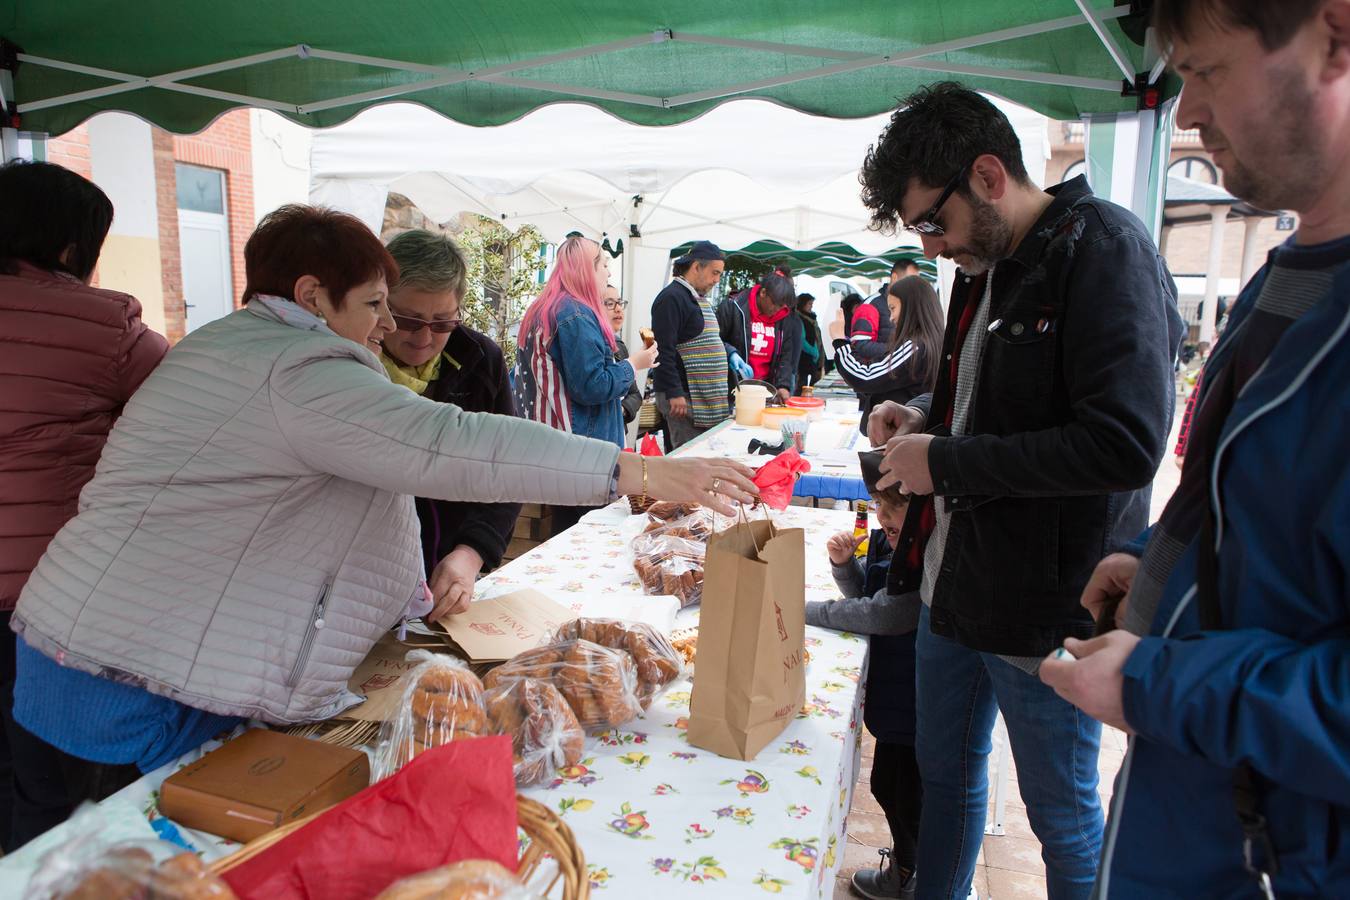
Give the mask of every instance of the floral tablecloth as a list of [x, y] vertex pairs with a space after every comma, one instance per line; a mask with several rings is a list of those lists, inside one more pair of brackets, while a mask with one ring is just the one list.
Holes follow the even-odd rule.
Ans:
[[[689, 746], [685, 737], [690, 695], [689, 679], [677, 682], [641, 717], [622, 728], [589, 737], [584, 761], [526, 793], [560, 813], [573, 829], [586, 854], [596, 895], [745, 897], [759, 890], [797, 897], [831, 896], [843, 852], [844, 827], [859, 763], [861, 690], [867, 643], [857, 636], [807, 627], [806, 705], [795, 721], [751, 762], [732, 760]], [[613, 591], [641, 591], [631, 567], [623, 508], [612, 505], [479, 582], [483, 597], [531, 586], [584, 613], [588, 599]], [[824, 545], [831, 533], [851, 527], [849, 512], [792, 507], [774, 516], [779, 525], [806, 529], [806, 599], [815, 600], [836, 596]], [[694, 624], [696, 609], [681, 611], [676, 626]]]
[[[592, 887], [599, 897], [670, 896], [745, 897], [759, 890], [796, 897], [830, 896], [843, 853], [844, 827], [859, 763], [861, 701], [867, 642], [858, 636], [807, 627], [806, 704], [796, 720], [751, 762], [726, 759], [688, 745], [685, 735], [691, 687], [688, 677], [674, 683], [643, 716], [621, 728], [588, 736], [583, 762], [524, 792], [561, 814], [586, 853]], [[529, 586], [582, 613], [595, 598], [642, 592], [631, 566], [630, 537], [636, 530], [624, 504], [613, 504], [478, 582], [480, 598]], [[220, 744], [213, 741], [146, 776], [116, 795], [116, 807], [132, 817], [143, 814], [157, 833], [215, 860], [239, 846], [206, 833], [180, 828], [156, 812], [159, 785], [170, 774]], [[824, 544], [832, 533], [852, 527], [850, 512], [792, 507], [774, 516], [779, 525], [806, 529], [806, 599], [827, 599], [835, 595]], [[20, 896], [27, 878], [0, 860], [0, 897]], [[696, 608], [678, 615], [677, 628], [696, 624]]]

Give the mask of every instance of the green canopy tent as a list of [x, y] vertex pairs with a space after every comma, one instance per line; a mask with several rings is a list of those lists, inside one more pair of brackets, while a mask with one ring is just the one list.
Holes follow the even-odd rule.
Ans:
[[[1162, 94], [1151, 88], [1163, 71], [1145, 30], [1147, 1], [1115, 6], [1108, 0], [947, 0], [937, 3], [862, 0], [849, 3], [761, 0], [560, 4], [541, 0], [343, 3], [297, 0], [206, 4], [145, 0], [133, 6], [101, 0], [6, 0], [0, 6], [0, 99], [3, 157], [41, 153], [41, 134], [60, 134], [101, 110], [122, 110], [179, 134], [199, 130], [226, 110], [243, 106], [267, 108], [308, 126], [333, 126], [369, 106], [398, 99], [417, 102], [460, 122], [479, 126], [507, 122], [547, 103], [583, 100], [636, 124], [662, 125], [687, 120], [732, 97], [761, 97], [809, 113], [841, 119], [882, 113], [919, 84], [953, 76], [1058, 119], [1102, 114], [1141, 122], [1129, 153], [1115, 153], [1112, 177], [1122, 183], [1152, 185], [1159, 121], [1150, 108], [1137, 116], [1139, 93], [1154, 105]], [[1130, 203], [1148, 218], [1156, 202]], [[1121, 159], [1142, 156], [1140, 174]]]
[[[930, 281], [936, 280], [937, 270], [935, 264], [914, 247], [896, 247], [881, 254], [866, 254], [845, 243], [839, 242], [828, 242], [809, 249], [794, 249], [776, 241], [761, 240], [737, 249], [726, 250], [727, 256], [739, 256], [761, 262], [790, 265], [794, 274], [814, 277], [855, 275], [870, 278], [885, 278], [895, 263], [902, 260], [914, 260], [922, 272]], [[670, 257], [674, 259], [686, 253], [693, 246], [691, 241], [670, 250]]]

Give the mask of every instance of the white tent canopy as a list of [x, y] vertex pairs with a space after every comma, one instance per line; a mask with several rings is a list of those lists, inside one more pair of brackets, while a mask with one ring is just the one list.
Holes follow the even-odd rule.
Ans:
[[[513, 227], [532, 223], [554, 242], [570, 231], [624, 240], [624, 292], [633, 301], [630, 329], [646, 323], [650, 312], [642, 298], [654, 296], [667, 278], [669, 249], [689, 240], [708, 239], [730, 250], [766, 238], [803, 250], [828, 241], [843, 241], [867, 253], [880, 253], [906, 240], [868, 231], [868, 215], [860, 203], [857, 171], [866, 151], [886, 125], [887, 115], [843, 121], [809, 116], [762, 100], [726, 103], [687, 123], [662, 127], [636, 126], [584, 104], [549, 105], [502, 127], [472, 127], [453, 122], [417, 105], [398, 104], [369, 109], [343, 125], [315, 133], [311, 161], [311, 200], [354, 213], [378, 231], [389, 191], [406, 195], [434, 220], [446, 221], [463, 211], [477, 212]], [[997, 99], [1020, 136], [1029, 174], [1040, 183], [1048, 154], [1045, 117]]]

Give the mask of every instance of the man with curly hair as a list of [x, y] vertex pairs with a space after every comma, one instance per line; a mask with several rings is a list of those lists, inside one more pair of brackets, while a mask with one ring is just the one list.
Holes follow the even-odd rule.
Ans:
[[881, 489], [896, 484], [913, 495], [888, 578], [893, 596], [919, 589], [923, 604], [917, 636], [917, 757], [924, 790], [917, 861], [919, 899], [967, 897], [981, 843], [987, 800], [987, 762], [996, 712], [1004, 713], [1030, 824], [1042, 844], [1050, 898], [1087, 898], [1094, 884], [1104, 822], [1097, 792], [1100, 724], [1056, 695], [1035, 674], [1042, 659], [1069, 637], [1090, 638], [1094, 621], [1078, 601], [1102, 553], [1125, 544], [1148, 522], [1151, 481], [1165, 450], [1174, 407], [1173, 362], [1182, 335], [1172, 279], [1144, 225], [1130, 212], [1093, 195], [1082, 176], [1043, 191], [1028, 178], [1017, 137], [1005, 116], [982, 95], [951, 82], [932, 85], [906, 99], [862, 165], [863, 198], [877, 226], [916, 232], [927, 256], [952, 258], [957, 264], [936, 388], [907, 405], [885, 402], [869, 416], [869, 436], [887, 448]]

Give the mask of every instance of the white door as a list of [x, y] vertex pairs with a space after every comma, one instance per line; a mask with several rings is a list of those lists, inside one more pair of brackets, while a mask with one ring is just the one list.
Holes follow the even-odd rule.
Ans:
[[229, 232], [223, 171], [178, 163], [176, 167], [181, 270], [186, 310], [186, 331], [191, 331], [234, 310]]

